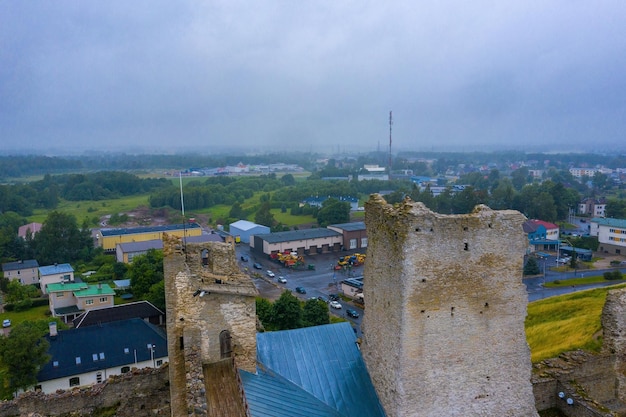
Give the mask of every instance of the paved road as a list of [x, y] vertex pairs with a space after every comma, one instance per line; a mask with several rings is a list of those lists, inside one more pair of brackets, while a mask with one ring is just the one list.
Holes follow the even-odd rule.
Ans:
[[[569, 272], [559, 272], [549, 269], [556, 265], [556, 257], [551, 256], [546, 259], [545, 269], [542, 261], [539, 262], [540, 266], [545, 272], [545, 276], [524, 279], [524, 283], [526, 284], [529, 297], [529, 301], [534, 301], [552, 296], [561, 295], [573, 292], [589, 289], [613, 285], [625, 282], [623, 281], [615, 281], [584, 285], [580, 285], [554, 288], [546, 288], [543, 286], [544, 282], [551, 282], [556, 280], [563, 281], [574, 278], [580, 278], [593, 275], [594, 276], [601, 275], [605, 272], [614, 271], [615, 268], [587, 270], [580, 270]], [[626, 268], [621, 268], [620, 270], [626, 278]]]

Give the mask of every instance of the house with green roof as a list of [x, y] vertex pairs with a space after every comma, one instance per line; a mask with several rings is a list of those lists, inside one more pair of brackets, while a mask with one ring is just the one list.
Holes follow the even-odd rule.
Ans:
[[82, 282], [61, 282], [46, 284], [46, 291], [49, 295], [49, 306], [53, 317], [59, 317], [66, 323], [71, 321], [86, 311], [100, 309], [114, 306], [114, 298], [115, 292], [109, 285], [105, 284], [90, 285]]

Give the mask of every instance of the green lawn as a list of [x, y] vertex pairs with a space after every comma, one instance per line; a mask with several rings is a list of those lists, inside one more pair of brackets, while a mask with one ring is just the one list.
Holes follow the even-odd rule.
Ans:
[[579, 349], [598, 351], [603, 343], [600, 336], [601, 326], [600, 319], [607, 292], [611, 289], [626, 287], [626, 284], [588, 290], [528, 303], [528, 314], [525, 322], [527, 339], [531, 352], [531, 358], [534, 363], [545, 359], [558, 356], [562, 352]]
[[579, 278], [575, 278], [563, 280], [559, 280], [551, 282], [546, 282], [544, 286], [547, 288], [551, 288], [564, 287], [575, 285], [595, 284], [596, 283], [611, 282], [605, 279], [603, 275], [594, 275], [596, 276], [591, 276]]
[[[142, 206], [149, 206], [148, 200], [149, 194], [132, 196], [121, 198], [96, 201], [70, 201], [62, 200], [55, 210], [61, 212], [74, 215], [80, 226], [84, 219], [91, 219], [108, 215], [127, 212]], [[50, 210], [37, 209], [32, 216], [27, 219], [32, 222], [44, 222]]]

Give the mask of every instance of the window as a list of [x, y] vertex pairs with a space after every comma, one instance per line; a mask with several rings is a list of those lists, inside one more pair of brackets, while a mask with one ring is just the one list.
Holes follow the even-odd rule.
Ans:
[[98, 355], [94, 353], [93, 355], [92, 353], [92, 357], [93, 361], [98, 361]]
[[57, 361], [53, 361], [53, 367], [57, 367], [59, 366], [59, 362]]
[[124, 352], [125, 354], [129, 354], [129, 348], [124, 348]]
[[80, 385], [80, 381], [79, 377], [73, 377], [69, 379], [69, 386], [71, 387]]
[[125, 366], [121, 368], [121, 373], [128, 373], [130, 371], [130, 367], [129, 366]]
[[94, 302], [93, 299], [87, 299], [86, 301], [85, 299], [85, 304], [88, 305], [93, 305]]
[[64, 293], [62, 292], [57, 292], [56, 295], [57, 298], [61, 298], [64, 297]]
[[108, 298], [109, 297], [102, 297], [99, 299], [100, 303], [104, 303], [107, 302]]
[[68, 274], [64, 275], [63, 274], [62, 280], [65, 281], [70, 281], [70, 275]]
[[368, 238], [366, 237], [362, 238], [361, 239], [361, 248], [366, 248], [368, 244]]
[[100, 352], [99, 354], [99, 358], [100, 360], [104, 360], [105, 358], [104, 352]]
[[157, 360], [156, 362], [156, 366], [159, 367], [163, 364], [163, 360]]
[[349, 249], [355, 249], [357, 246], [357, 239], [350, 239], [349, 244]]
[[102, 381], [102, 372], [98, 372], [96, 375], [96, 377], [97, 383], [101, 383]]
[[76, 365], [80, 365], [81, 363], [81, 357], [76, 357], [75, 359]]

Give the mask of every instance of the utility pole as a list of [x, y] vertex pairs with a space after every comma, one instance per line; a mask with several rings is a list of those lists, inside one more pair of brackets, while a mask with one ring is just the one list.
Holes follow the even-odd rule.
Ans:
[[390, 181], [392, 178], [391, 172], [392, 168], [392, 156], [391, 152], [392, 148], [392, 126], [393, 122], [392, 117], [392, 111], [390, 111], [389, 114], [389, 146], [388, 167], [388, 171], [389, 169], [388, 176]]

